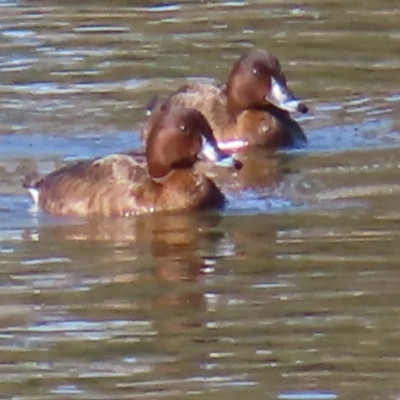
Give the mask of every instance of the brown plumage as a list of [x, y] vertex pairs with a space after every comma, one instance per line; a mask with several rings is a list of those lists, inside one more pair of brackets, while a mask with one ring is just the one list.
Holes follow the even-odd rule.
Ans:
[[149, 135], [146, 150], [147, 169], [145, 163], [137, 161], [133, 154], [114, 154], [94, 160], [82, 161], [55, 171], [41, 179], [27, 178], [24, 184], [42, 209], [52, 214], [66, 216], [101, 216], [108, 217], [133, 215], [157, 211], [173, 211], [206, 208], [222, 207], [225, 201], [224, 196], [212, 181], [205, 176], [194, 172], [193, 167], [199, 156], [211, 158], [215, 163], [240, 169], [239, 163], [219, 150], [209, 125], [203, 116], [195, 110], [177, 106], [166, 106], [160, 108]]
[[[266, 52], [253, 49], [241, 57], [234, 65], [231, 71], [226, 85], [220, 86], [208, 83], [191, 83], [184, 86], [179, 89], [167, 99], [152, 100], [148, 108], [153, 109], [152, 114], [157, 113], [162, 104], [171, 103], [197, 109], [206, 117], [218, 141], [223, 142], [239, 139], [245, 141], [247, 145], [261, 146], [273, 148], [283, 146], [293, 145], [297, 142], [306, 142], [306, 136], [301, 128], [290, 116], [289, 111], [307, 112], [307, 107], [295, 97], [286, 84], [286, 80], [277, 58]], [[153, 122], [153, 116], [151, 114], [142, 131], [142, 137], [147, 138]]]

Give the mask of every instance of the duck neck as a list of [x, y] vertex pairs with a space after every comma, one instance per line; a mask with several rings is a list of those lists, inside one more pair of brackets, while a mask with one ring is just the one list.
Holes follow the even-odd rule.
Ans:
[[241, 96], [237, 96], [234, 89], [228, 85], [226, 93], [227, 97], [227, 110], [231, 118], [234, 120], [244, 111], [249, 108], [247, 102], [242, 100], [246, 100]]

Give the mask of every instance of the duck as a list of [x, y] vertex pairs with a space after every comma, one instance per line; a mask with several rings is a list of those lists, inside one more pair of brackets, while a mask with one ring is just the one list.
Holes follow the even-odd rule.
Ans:
[[241, 56], [235, 63], [230, 73], [226, 84], [220, 84], [201, 82], [192, 82], [182, 86], [170, 96], [157, 96], [150, 101], [147, 107], [148, 117], [142, 129], [141, 136], [145, 139], [150, 131], [154, 116], [162, 105], [169, 102], [197, 109], [207, 118], [221, 149], [236, 151], [249, 146], [256, 146], [274, 149], [282, 147], [302, 145], [307, 141], [305, 133], [297, 122], [291, 118], [290, 112], [307, 113], [308, 109], [304, 102], [297, 98], [288, 87], [286, 79], [278, 59], [269, 52], [253, 48]]
[[159, 109], [158, 118], [153, 124], [147, 140], [145, 152], [145, 161], [137, 159], [135, 153], [118, 153], [90, 160], [84, 160], [61, 168], [43, 177], [32, 175], [25, 177], [23, 185], [30, 193], [36, 206], [50, 214], [60, 216], [91, 217], [125, 217], [154, 212], [174, 212], [225, 207], [226, 199], [215, 183], [204, 174], [196, 173], [194, 166], [199, 159], [236, 170], [241, 169], [241, 163], [233, 157], [219, 149], [211, 128], [204, 116], [198, 110], [178, 105], [165, 105]]

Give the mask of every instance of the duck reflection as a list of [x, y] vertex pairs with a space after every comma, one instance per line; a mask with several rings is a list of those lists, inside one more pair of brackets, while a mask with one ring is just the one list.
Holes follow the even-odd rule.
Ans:
[[[76, 294], [80, 300], [71, 306], [69, 314], [83, 321], [104, 321], [112, 327], [112, 322], [121, 319], [125, 321], [148, 321], [149, 333], [135, 332], [135, 325], [124, 335], [133, 336], [144, 343], [152, 342], [152, 351], [156, 354], [181, 354], [181, 349], [190, 347], [190, 331], [204, 325], [205, 315], [207, 311], [207, 295], [201, 282], [204, 273], [209, 270], [217, 258], [232, 255], [233, 247], [225, 245], [229, 239], [220, 224], [222, 217], [216, 213], [178, 214], [163, 214], [159, 213], [133, 218], [88, 220], [73, 225], [42, 226], [25, 232], [26, 245], [45, 254], [56, 253], [71, 261], [65, 268], [64, 274], [69, 281], [69, 294], [72, 281], [78, 287], [87, 286], [88, 278], [92, 283], [91, 289]], [[65, 309], [69, 309], [69, 301], [78, 301], [65, 296], [62, 285], [53, 302], [62, 302]], [[179, 364], [184, 371], [199, 367], [194, 357], [191, 361], [181, 360]], [[151, 366], [160, 370], [177, 367], [172, 365], [168, 367], [162, 363]], [[104, 345], [112, 347], [114, 339], [104, 339]]]
[[[147, 275], [149, 270], [144, 271], [139, 265], [145, 265], [153, 268], [155, 279], [172, 282], [185, 281], [196, 281], [200, 275], [212, 263], [212, 259], [223, 255], [226, 248], [226, 235], [219, 226], [222, 216], [217, 213], [157, 213], [131, 218], [102, 219], [77, 220], [51, 226], [42, 226], [25, 230], [24, 239], [29, 242], [38, 242], [36, 249], [45, 252], [50, 248], [57, 248], [59, 252], [70, 258], [77, 267], [81, 257], [92, 257], [99, 267], [104, 263], [109, 272], [111, 262], [114, 271], [123, 270], [126, 277], [128, 277], [125, 261], [132, 262], [143, 271], [143, 275]], [[121, 282], [121, 277], [114, 277], [115, 280]], [[122, 261], [124, 265], [118, 266]]]

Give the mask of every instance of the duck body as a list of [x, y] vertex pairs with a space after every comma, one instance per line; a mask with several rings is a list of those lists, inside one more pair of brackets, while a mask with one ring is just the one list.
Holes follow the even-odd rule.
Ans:
[[225, 198], [211, 179], [194, 171], [194, 165], [204, 149], [204, 157], [224, 166], [240, 168], [239, 163], [218, 149], [210, 127], [202, 115], [195, 110], [177, 106], [164, 108], [149, 135], [146, 151], [146, 162], [139, 162], [133, 154], [114, 154], [93, 160], [82, 161], [57, 170], [42, 178], [28, 177], [23, 185], [28, 189], [37, 205], [48, 213], [63, 216], [77, 216], [81, 217], [96, 216], [108, 217], [129, 216], [152, 212], [164, 212], [210, 208], [221, 208], [225, 203]]

